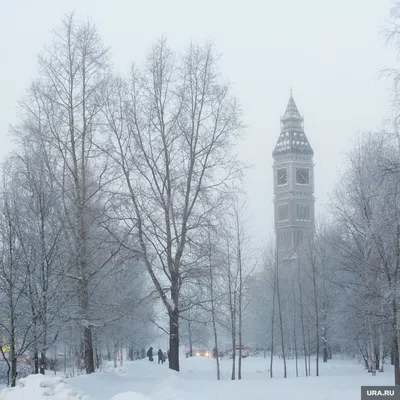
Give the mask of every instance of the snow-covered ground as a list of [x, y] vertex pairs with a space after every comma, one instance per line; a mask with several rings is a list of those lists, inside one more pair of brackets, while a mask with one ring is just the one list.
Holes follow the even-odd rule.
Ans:
[[69, 385], [61, 378], [52, 376], [35, 375], [31, 375], [26, 378], [19, 379], [17, 387], [3, 389], [0, 393], [0, 400], [41, 400], [45, 399], [60, 400], [88, 400], [88, 396], [85, 395]]
[[[39, 377], [30, 377], [26, 380], [32, 389], [41, 379], [46, 382], [40, 390], [36, 389], [37, 397], [28, 394], [26, 387], [3, 391], [0, 395], [0, 400], [20, 400], [24, 399], [37, 400], [46, 398], [50, 400], [74, 400], [83, 399], [80, 393], [87, 395], [92, 400], [214, 400], [224, 399], [235, 400], [249, 398], [255, 400], [296, 398], [298, 400], [352, 400], [360, 397], [360, 388], [364, 385], [393, 385], [393, 372], [391, 366], [386, 366], [386, 371], [373, 377], [364, 370], [363, 365], [356, 360], [331, 360], [326, 364], [320, 363], [320, 377], [295, 377], [295, 365], [293, 360], [288, 360], [288, 379], [283, 379], [283, 363], [277, 358], [274, 363], [274, 379], [269, 379], [269, 359], [251, 357], [243, 360], [243, 379], [239, 381], [230, 381], [231, 361], [225, 360], [221, 361], [222, 381], [216, 381], [215, 360], [200, 358], [181, 359], [181, 373], [176, 373], [169, 370], [166, 364], [162, 365], [145, 360], [129, 362], [115, 370], [108, 365], [102, 373], [80, 376], [63, 381], [53, 376]], [[39, 397], [43, 390], [54, 393], [54, 397]], [[303, 372], [304, 362], [299, 364], [299, 372]], [[21, 397], [24, 389], [26, 397]], [[315, 367], [311, 373], [315, 375]]]

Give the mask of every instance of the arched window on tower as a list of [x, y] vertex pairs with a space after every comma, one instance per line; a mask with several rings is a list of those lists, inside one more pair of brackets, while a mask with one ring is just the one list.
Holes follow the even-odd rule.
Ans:
[[309, 205], [307, 204], [297, 204], [296, 207], [296, 219], [299, 221], [308, 221], [310, 220], [310, 216]]
[[278, 205], [278, 222], [284, 222], [289, 220], [289, 213], [288, 204]]

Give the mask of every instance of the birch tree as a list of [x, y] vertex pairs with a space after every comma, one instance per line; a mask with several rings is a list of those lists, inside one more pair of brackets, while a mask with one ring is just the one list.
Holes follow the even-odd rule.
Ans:
[[44, 374], [46, 366], [46, 352], [56, 340], [63, 321], [63, 306], [66, 300], [64, 295], [62, 273], [62, 265], [65, 260], [63, 228], [58, 211], [61, 197], [52, 180], [42, 153], [36, 148], [34, 143], [25, 142], [21, 149], [21, 154], [14, 155], [14, 166], [15, 172], [13, 183], [18, 189], [20, 201], [19, 217], [16, 232], [21, 244], [22, 257], [21, 262], [26, 271], [27, 281], [26, 295], [32, 312], [32, 338], [34, 346], [33, 353], [35, 373]]
[[342, 262], [346, 269], [353, 275], [348, 284], [348, 289], [355, 291], [362, 289], [362, 295], [367, 306], [364, 310], [357, 303], [353, 304], [363, 317], [364, 331], [366, 347], [366, 356], [369, 371], [375, 374], [376, 367], [375, 350], [377, 343], [374, 326], [382, 323], [381, 306], [387, 308], [390, 322], [394, 355], [395, 385], [399, 385], [399, 343], [397, 327], [398, 309], [397, 291], [400, 263], [399, 250], [400, 231], [398, 201], [400, 182], [398, 175], [389, 169], [398, 158], [397, 153], [389, 136], [380, 134], [365, 134], [364, 139], [359, 139], [349, 157], [350, 165], [341, 182], [341, 188], [336, 191], [335, 214], [343, 229], [342, 240], [338, 241], [338, 249], [343, 253]]
[[[90, 240], [90, 233], [95, 223], [91, 210], [97, 195], [107, 182], [108, 177], [106, 161], [97, 153], [95, 144], [99, 134], [99, 113], [103, 105], [102, 92], [109, 75], [109, 62], [108, 49], [104, 47], [94, 25], [90, 22], [79, 25], [72, 14], [65, 17], [60, 28], [54, 31], [54, 39], [52, 43], [39, 58], [40, 76], [38, 84], [32, 86], [30, 93], [31, 102], [25, 101], [22, 105], [23, 110], [33, 118], [42, 118], [46, 128], [37, 133], [44, 149], [50, 148], [57, 151], [62, 168], [62, 176], [52, 175], [62, 190], [64, 209], [68, 216], [66, 229], [69, 231], [72, 268], [69, 275], [72, 284], [76, 286], [79, 299], [79, 328], [82, 332], [84, 347], [84, 362], [86, 373], [92, 373], [95, 369], [92, 336], [90, 286], [90, 281], [94, 266], [100, 262], [92, 258], [92, 254], [96, 256], [95, 241]], [[107, 261], [103, 259], [101, 264]]]
[[[0, 325], [2, 332], [6, 334], [6, 342], [1, 344], [1, 352], [4, 359], [8, 365], [8, 384], [12, 387], [16, 386], [17, 361], [19, 356], [25, 352], [30, 346], [30, 331], [32, 327], [28, 304], [26, 300], [25, 292], [27, 287], [27, 276], [22, 265], [22, 253], [21, 244], [17, 234], [19, 202], [17, 188], [12, 184], [14, 175], [14, 170], [12, 167], [12, 162], [8, 159], [2, 178], [2, 192], [0, 200], [0, 241], [1, 245], [0, 252], [0, 288], [3, 295], [3, 301], [1, 306], [2, 314]], [[4, 348], [7, 349], [8, 357], [5, 354]]]
[[[214, 252], [215, 254], [215, 243], [213, 247], [213, 244], [211, 238], [211, 225], [208, 229], [207, 236], [208, 241], [207, 242], [208, 264], [209, 268], [209, 278], [210, 300], [210, 310], [212, 322], [214, 341], [214, 346], [216, 354], [217, 380], [220, 380], [221, 376], [220, 372], [219, 353], [218, 339], [217, 320], [217, 308], [218, 302], [217, 302], [215, 286], [216, 281], [215, 276], [215, 262], [216, 258]], [[214, 236], [214, 241], [216, 241], [215, 233]]]

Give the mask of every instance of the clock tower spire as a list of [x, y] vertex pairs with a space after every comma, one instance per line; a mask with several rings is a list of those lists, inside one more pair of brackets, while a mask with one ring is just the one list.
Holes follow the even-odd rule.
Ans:
[[299, 112], [291, 91], [289, 101], [281, 121], [281, 131], [273, 153], [274, 195], [274, 206], [276, 241], [279, 260], [287, 260], [300, 257], [309, 239], [314, 235], [314, 176], [313, 151], [304, 131], [304, 120]]

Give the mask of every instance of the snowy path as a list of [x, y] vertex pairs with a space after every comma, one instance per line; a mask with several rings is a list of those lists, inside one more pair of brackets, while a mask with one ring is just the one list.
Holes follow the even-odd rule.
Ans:
[[87, 394], [94, 400], [108, 400], [118, 393], [130, 391], [137, 392], [148, 395], [151, 393], [151, 388], [154, 383], [155, 379], [143, 380], [139, 380], [132, 377], [126, 377], [109, 374], [94, 375], [90, 380], [83, 377], [74, 378], [69, 380], [69, 384]]
[[[91, 396], [91, 400], [108, 400], [116, 394], [129, 391], [138, 392], [146, 395], [150, 395], [156, 384], [163, 376], [169, 373], [167, 366], [160, 366], [159, 370], [155, 370], [149, 375], [143, 374], [143, 369], [138, 366], [139, 362], [134, 362], [126, 364], [125, 369], [128, 372], [124, 375], [120, 375], [113, 373], [104, 373], [94, 374], [90, 376], [81, 376], [69, 379], [68, 383], [72, 386]], [[145, 364], [145, 370], [151, 370], [149, 365]], [[160, 370], [162, 367], [164, 371]]]
[[[88, 376], [83, 376], [70, 379], [69, 384], [90, 396], [91, 400], [109, 400], [116, 394], [129, 391], [138, 392], [149, 396], [155, 400], [215, 400], [224, 399], [237, 400], [247, 398], [254, 400], [264, 400], [268, 398], [276, 400], [292, 398], [299, 400], [331, 400], [335, 399], [350, 400], [360, 397], [360, 386], [365, 385], [393, 385], [393, 376], [390, 365], [385, 373], [373, 377], [364, 370], [362, 366], [354, 360], [332, 360], [327, 364], [321, 364], [321, 377], [295, 378], [294, 362], [289, 360], [288, 365], [288, 379], [282, 379], [282, 365], [277, 359], [274, 366], [276, 378], [270, 380], [267, 366], [268, 362], [262, 358], [250, 358], [243, 361], [243, 381], [229, 381], [230, 361], [222, 361], [223, 379], [220, 383], [215, 378], [215, 365], [213, 360], [196, 358], [182, 360], [180, 375], [169, 371], [167, 365], [158, 365], [145, 360], [127, 363], [119, 372], [124, 374], [108, 373], [95, 374]], [[299, 370], [302, 371], [302, 365], [299, 363]]]

